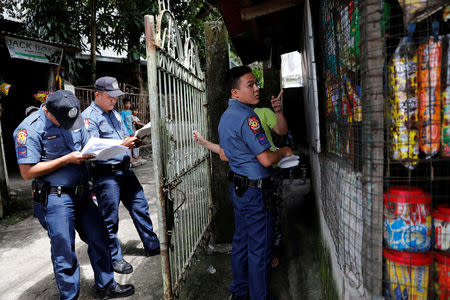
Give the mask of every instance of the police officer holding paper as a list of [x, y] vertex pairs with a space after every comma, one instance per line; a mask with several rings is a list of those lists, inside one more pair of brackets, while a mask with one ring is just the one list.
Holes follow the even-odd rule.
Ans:
[[256, 80], [249, 67], [242, 66], [231, 69], [229, 81], [231, 94], [227, 109], [222, 116], [219, 125], [220, 146], [223, 150], [220, 158], [229, 160], [230, 169], [233, 173], [231, 177], [230, 196], [232, 200], [235, 214], [235, 230], [232, 247], [232, 269], [233, 279], [230, 289], [232, 293], [232, 299], [249, 299], [256, 300], [271, 299], [269, 287], [272, 252], [273, 224], [270, 206], [272, 184], [270, 179], [273, 173], [271, 166], [279, 161], [282, 157], [293, 155], [292, 149], [284, 147], [274, 152], [269, 151], [270, 144], [265, 134], [258, 117], [253, 110], [253, 106], [259, 103], [259, 90]]
[[55, 277], [61, 299], [74, 299], [78, 298], [80, 287], [80, 270], [75, 251], [75, 229], [79, 234], [81, 239], [88, 244], [88, 253], [95, 276], [95, 287], [100, 298], [104, 299], [124, 297], [134, 294], [134, 287], [130, 285], [120, 285], [114, 281], [112, 262], [107, 243], [107, 231], [102, 217], [90, 196], [86, 180], [88, 171], [85, 161], [93, 157], [88, 155], [83, 155], [79, 152], [89, 139], [89, 135], [83, 127], [79, 102], [73, 93], [69, 91], [58, 91], [51, 94], [37, 112], [27, 117], [15, 130], [14, 135], [17, 159], [22, 177], [26, 179], [34, 179], [32, 183], [35, 215], [39, 220], [43, 228], [47, 230], [51, 243], [51, 254]]
[[[160, 254], [159, 241], [153, 230], [152, 222], [148, 213], [149, 207], [143, 189], [134, 173], [130, 168], [130, 155], [129, 151], [106, 161], [97, 161], [93, 169], [95, 194], [109, 232], [109, 246], [113, 262], [114, 272], [126, 274], [131, 273], [134, 269], [123, 257], [119, 241], [117, 237], [118, 227], [118, 208], [120, 199], [129, 212], [143, 244], [147, 256]], [[82, 112], [86, 128], [92, 137], [123, 140], [122, 145], [133, 148], [138, 138], [130, 137], [118, 112], [113, 109], [119, 97], [124, 94], [119, 88], [117, 80], [112, 77], [101, 77], [95, 81], [95, 102]]]

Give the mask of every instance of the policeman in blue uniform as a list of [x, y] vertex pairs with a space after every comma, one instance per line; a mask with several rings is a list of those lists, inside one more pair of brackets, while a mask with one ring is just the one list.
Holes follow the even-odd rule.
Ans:
[[273, 232], [272, 215], [270, 211], [271, 177], [273, 173], [272, 165], [276, 163], [283, 157], [293, 155], [292, 150], [286, 146], [273, 153], [269, 150], [270, 146], [259, 119], [253, 110], [253, 106], [259, 102], [259, 90], [256, 80], [249, 67], [243, 66], [230, 69], [230, 82], [231, 97], [227, 109], [222, 116], [219, 125], [220, 146], [223, 150], [220, 157], [224, 160], [228, 159], [230, 167], [233, 173], [231, 177], [230, 194], [233, 204], [235, 216], [235, 231], [233, 239], [232, 258], [232, 269], [233, 279], [230, 289], [232, 293], [232, 299], [249, 299], [255, 300], [272, 299], [269, 292], [270, 270], [270, 264], [272, 257], [272, 244]]
[[[126, 152], [106, 161], [96, 161], [93, 171], [94, 179], [94, 189], [99, 206], [109, 232], [109, 246], [113, 262], [114, 272], [125, 274], [132, 273], [133, 268], [123, 257], [119, 241], [117, 237], [118, 227], [118, 211], [120, 199], [129, 212], [143, 244], [147, 256], [160, 254], [159, 241], [153, 230], [152, 222], [148, 213], [149, 207], [143, 189], [134, 173], [130, 168], [130, 153]], [[119, 97], [124, 94], [119, 88], [117, 80], [112, 77], [101, 77], [95, 81], [95, 101], [82, 112], [86, 128], [92, 137], [123, 140], [122, 145], [133, 148], [137, 138], [129, 136], [119, 113], [113, 109]]]
[[61, 299], [75, 299], [79, 296], [80, 282], [80, 270], [75, 251], [75, 229], [79, 234], [81, 239], [88, 244], [88, 253], [95, 276], [95, 287], [102, 299], [124, 297], [134, 293], [134, 287], [130, 285], [120, 285], [114, 281], [111, 257], [107, 245], [107, 231], [101, 215], [91, 198], [86, 180], [88, 176], [88, 169], [85, 162], [93, 156], [83, 155], [79, 152], [89, 139], [89, 135], [83, 127], [79, 102], [73, 93], [69, 91], [57, 91], [49, 96], [47, 102], [41, 106], [37, 113], [31, 114], [18, 126], [14, 133], [16, 153], [21, 174], [24, 179], [34, 179], [32, 183], [35, 215], [39, 220], [43, 228], [47, 230], [51, 243], [51, 254], [55, 277]]

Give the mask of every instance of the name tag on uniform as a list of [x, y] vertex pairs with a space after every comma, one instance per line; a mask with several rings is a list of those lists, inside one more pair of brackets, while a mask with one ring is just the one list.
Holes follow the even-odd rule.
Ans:
[[56, 135], [52, 136], [48, 136], [47, 138], [48, 140], [53, 139], [57, 137]]

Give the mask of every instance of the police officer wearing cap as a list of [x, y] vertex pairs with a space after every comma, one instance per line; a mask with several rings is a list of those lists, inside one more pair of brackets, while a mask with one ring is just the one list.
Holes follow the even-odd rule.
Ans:
[[81, 239], [88, 244], [88, 253], [95, 276], [95, 288], [102, 299], [125, 297], [134, 293], [134, 287], [130, 285], [120, 285], [114, 281], [112, 262], [107, 243], [107, 231], [101, 215], [91, 198], [87, 186], [88, 170], [85, 161], [93, 157], [89, 155], [83, 155], [79, 152], [87, 142], [89, 135], [83, 126], [83, 120], [81, 116], [79, 101], [72, 92], [59, 90], [51, 94], [37, 112], [24, 119], [14, 132], [15, 145], [17, 158], [21, 174], [24, 179], [34, 179], [32, 185], [35, 215], [39, 220], [43, 228], [47, 230], [51, 243], [51, 254], [54, 272], [61, 299], [74, 299], [78, 298], [80, 286], [80, 270], [75, 251], [75, 229], [79, 234]]
[[[97, 161], [93, 169], [95, 194], [109, 232], [109, 246], [113, 262], [114, 272], [125, 274], [132, 273], [133, 268], [123, 257], [119, 241], [117, 237], [118, 227], [118, 209], [120, 199], [129, 212], [143, 244], [147, 256], [160, 254], [159, 241], [153, 230], [152, 222], [148, 213], [149, 207], [143, 189], [134, 173], [130, 168], [130, 153], [126, 152], [106, 161]], [[82, 112], [86, 128], [92, 137], [123, 140], [122, 145], [133, 149], [137, 138], [129, 136], [120, 114], [114, 108], [119, 96], [124, 94], [119, 88], [117, 80], [112, 77], [101, 77], [95, 81], [95, 101]]]
[[259, 101], [259, 90], [256, 80], [249, 67], [243, 66], [230, 69], [229, 80], [231, 98], [228, 103], [228, 107], [221, 117], [219, 127], [220, 147], [222, 148], [221, 157], [224, 160], [228, 159], [232, 173], [231, 177], [230, 194], [233, 204], [235, 216], [235, 230], [232, 247], [232, 269], [233, 279], [230, 289], [232, 293], [232, 299], [247, 299], [256, 300], [271, 299], [269, 287], [272, 253], [273, 223], [270, 207], [272, 166], [282, 158], [294, 154], [290, 148], [284, 147], [274, 152], [269, 151], [270, 144], [265, 134], [260, 121], [253, 108]]

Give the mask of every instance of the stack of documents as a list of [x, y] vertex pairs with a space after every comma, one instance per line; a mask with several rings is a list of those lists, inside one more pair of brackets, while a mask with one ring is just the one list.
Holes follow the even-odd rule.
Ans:
[[136, 131], [134, 134], [137, 138], [142, 140], [143, 139], [151, 135], [151, 121], [144, 126]]
[[124, 141], [120, 140], [98, 138], [92, 137], [81, 151], [82, 154], [88, 154], [96, 156], [93, 160], [107, 160], [121, 154], [130, 149], [120, 144]]

